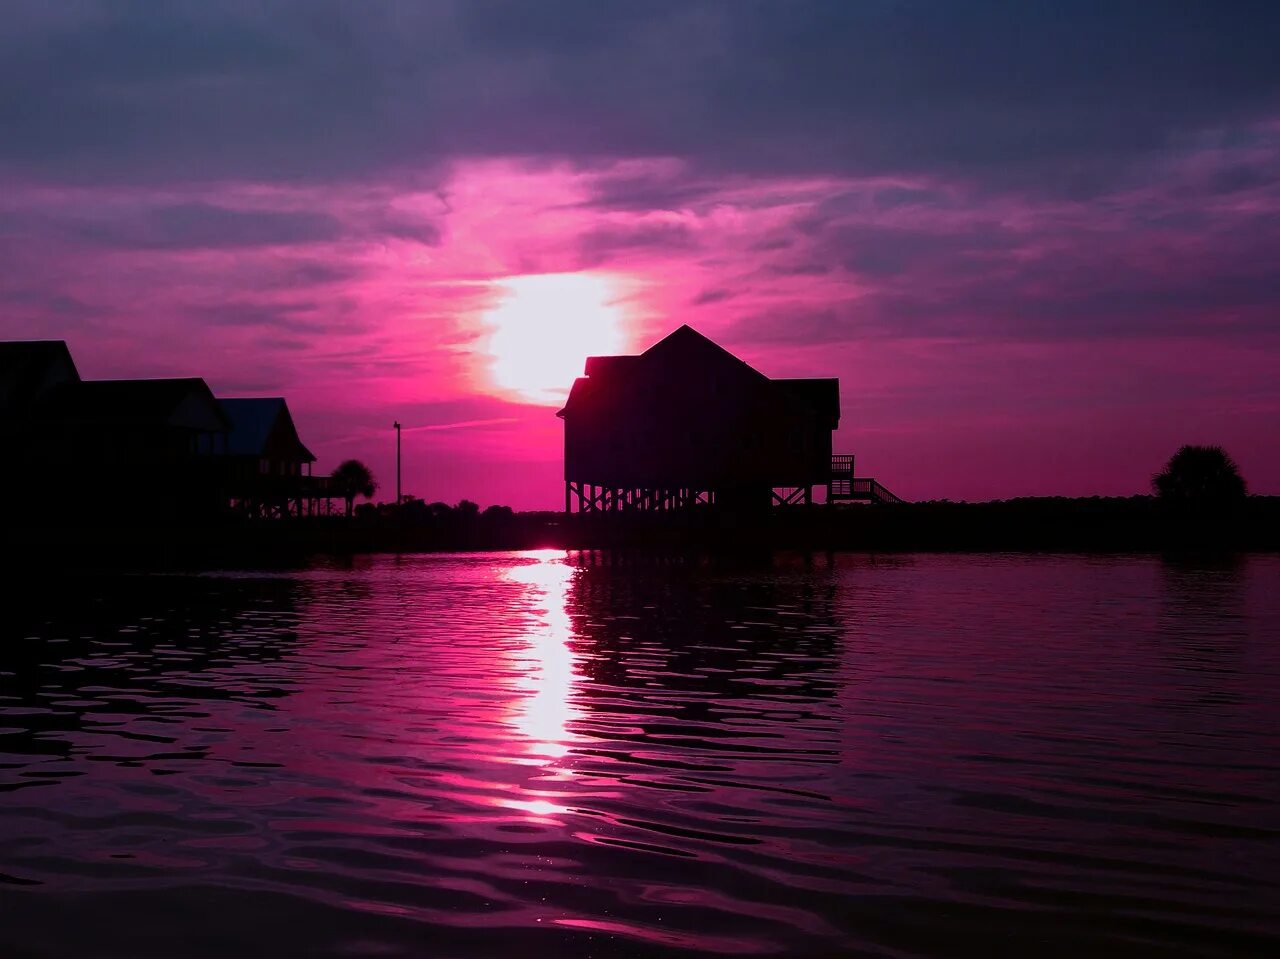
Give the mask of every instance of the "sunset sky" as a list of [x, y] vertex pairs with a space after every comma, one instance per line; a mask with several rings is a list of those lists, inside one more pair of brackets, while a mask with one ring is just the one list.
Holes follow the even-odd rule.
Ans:
[[1137, 493], [1181, 442], [1222, 443], [1239, 462], [1254, 492], [1280, 492], [1280, 2], [964, 2], [505, 2], [305, 3], [6, 3], [0, 38], [0, 338], [66, 338], [84, 377], [203, 375], [219, 396], [285, 395], [322, 472], [353, 455], [370, 463], [389, 496], [394, 487], [394, 419], [404, 423], [405, 491], [425, 498], [552, 508], [562, 502], [558, 403], [588, 353], [638, 350], [686, 322], [772, 376], [840, 376], [843, 417], [836, 448], [857, 454], [860, 469], [909, 499]]

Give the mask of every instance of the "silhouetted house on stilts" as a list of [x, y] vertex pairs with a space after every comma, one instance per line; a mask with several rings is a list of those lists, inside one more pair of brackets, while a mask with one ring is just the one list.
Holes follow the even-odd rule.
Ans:
[[219, 403], [231, 424], [225, 455], [221, 457], [223, 484], [233, 510], [250, 516], [265, 517], [312, 514], [319, 511], [322, 500], [328, 508], [328, 477], [311, 476], [315, 455], [302, 443], [285, 400], [279, 397], [220, 399]]
[[64, 341], [57, 341], [0, 342], [0, 453], [7, 468], [0, 471], [0, 493], [9, 504], [24, 501], [36, 507], [25, 517], [33, 522], [88, 522], [122, 516], [132, 520], [199, 519], [225, 514], [229, 505], [255, 516], [283, 516], [317, 512], [321, 500], [328, 500], [328, 478], [309, 475], [315, 457], [300, 440], [283, 398], [217, 400], [203, 379], [81, 380]]
[[681, 327], [639, 355], [590, 357], [559, 415], [565, 422], [566, 511], [662, 510], [706, 504], [749, 510], [813, 501], [814, 487], [826, 486], [829, 501], [879, 498], [862, 492], [884, 490], [872, 481], [854, 480], [852, 456], [832, 456], [832, 433], [840, 422], [838, 379], [770, 379], [688, 326]]

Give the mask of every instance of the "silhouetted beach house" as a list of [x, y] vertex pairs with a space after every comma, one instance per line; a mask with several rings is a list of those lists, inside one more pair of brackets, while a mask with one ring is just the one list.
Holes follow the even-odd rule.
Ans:
[[565, 508], [567, 512], [663, 510], [713, 504], [735, 509], [753, 509], [812, 502], [815, 487], [825, 487], [828, 501], [896, 501], [895, 497], [872, 479], [854, 479], [852, 455], [832, 455], [832, 435], [840, 420], [838, 378], [770, 379], [686, 324], [638, 355], [588, 357], [584, 375], [575, 381], [559, 417], [564, 420]]
[[224, 487], [234, 510], [252, 516], [283, 516], [292, 511], [299, 515], [318, 512], [320, 499], [327, 500], [328, 478], [312, 476], [312, 465], [317, 458], [301, 441], [285, 399], [281, 397], [220, 399], [219, 403], [230, 424], [225, 454], [222, 459]]
[[61, 341], [0, 342], [0, 453], [4, 467], [0, 472], [0, 495], [11, 509], [20, 504], [18, 516], [30, 515], [32, 501], [53, 500], [59, 495], [64, 471], [55, 460], [66, 456], [38, 424], [36, 418], [45, 400], [58, 389], [80, 382], [80, 377], [65, 343]]
[[76, 456], [96, 463], [99, 468], [114, 469], [187, 462], [223, 451], [230, 424], [205, 380], [195, 377], [154, 379], [80, 380], [51, 389], [32, 416], [44, 436], [55, 439], [57, 446]]
[[283, 515], [315, 508], [324, 478], [303, 475], [315, 458], [299, 439], [283, 399], [218, 400], [202, 378], [83, 380], [63, 341], [0, 342], [0, 439], [6, 459], [22, 467], [7, 471], [5, 493], [52, 506], [60, 516], [112, 512], [154, 517], [210, 516], [253, 500], [252, 515]]
[[0, 343], [0, 426], [17, 427], [32, 408], [56, 387], [81, 381], [65, 341], [13, 341]]

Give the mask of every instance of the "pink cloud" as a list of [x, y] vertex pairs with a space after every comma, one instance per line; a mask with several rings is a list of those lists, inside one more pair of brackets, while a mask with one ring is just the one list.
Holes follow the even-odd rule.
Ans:
[[[1272, 381], [1280, 346], [1272, 252], [1280, 239], [1279, 145], [1266, 133], [1245, 148], [1200, 143], [1132, 185], [1089, 200], [998, 195], [962, 182], [923, 177], [709, 177], [674, 159], [622, 160], [585, 165], [529, 159], [459, 161], [426, 179], [292, 186], [232, 183], [176, 188], [49, 188], [18, 184], [0, 200], [3, 336], [64, 336], [88, 376], [200, 374], [224, 395], [284, 394], [324, 470], [349, 455], [367, 459], [385, 482], [393, 475], [391, 420], [406, 423], [406, 490], [432, 499], [498, 501], [521, 507], [558, 505], [559, 432], [553, 404], [518, 402], [494, 383], [487, 319], [511, 276], [585, 271], [618, 279], [625, 348], [638, 349], [680, 322], [692, 323], [771, 375], [840, 375], [845, 417], [838, 443], [891, 487], [911, 498], [1139, 492], [1158, 463], [1183, 441], [1226, 442], [1258, 490], [1280, 492], [1280, 456], [1269, 439], [1280, 420], [1280, 391]], [[546, 338], [563, 333], [548, 316]]]

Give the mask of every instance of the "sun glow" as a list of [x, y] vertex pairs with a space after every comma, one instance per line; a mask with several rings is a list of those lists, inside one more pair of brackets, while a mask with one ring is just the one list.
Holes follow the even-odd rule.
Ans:
[[492, 332], [489, 343], [494, 381], [499, 388], [532, 402], [555, 403], [563, 400], [576, 377], [582, 375], [585, 357], [619, 352], [624, 348], [623, 317], [616, 280], [605, 275], [582, 273], [521, 275], [495, 282], [503, 293], [499, 304], [484, 316]]

